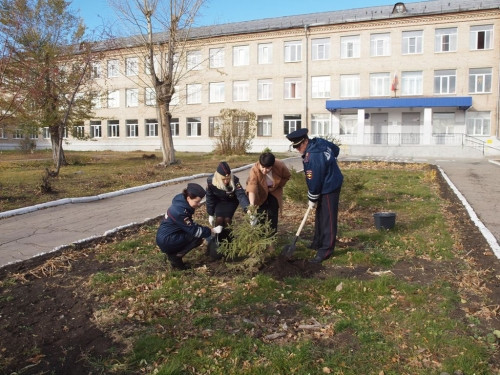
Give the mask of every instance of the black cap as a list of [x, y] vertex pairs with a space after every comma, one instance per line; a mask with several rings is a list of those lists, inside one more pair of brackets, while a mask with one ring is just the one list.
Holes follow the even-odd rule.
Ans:
[[296, 148], [306, 139], [308, 139], [308, 129], [306, 128], [302, 128], [297, 130], [296, 130], [286, 136], [288, 140], [292, 142], [292, 147]]
[[198, 184], [194, 183], [188, 183], [187, 188], [187, 193], [190, 195], [202, 198], [206, 195], [206, 191], [203, 188], [203, 187]]
[[231, 175], [231, 170], [227, 162], [223, 161], [218, 166], [216, 171], [221, 175], [226, 177]]

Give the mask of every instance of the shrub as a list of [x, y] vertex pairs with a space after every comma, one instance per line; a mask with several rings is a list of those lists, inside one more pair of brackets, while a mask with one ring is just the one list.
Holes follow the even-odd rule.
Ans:
[[257, 122], [255, 113], [242, 110], [232, 109], [222, 109], [220, 112], [221, 123], [214, 128], [212, 132], [216, 135], [215, 146], [215, 152], [224, 155], [231, 155], [235, 154], [239, 155], [244, 154], [251, 148], [251, 144], [255, 135]]

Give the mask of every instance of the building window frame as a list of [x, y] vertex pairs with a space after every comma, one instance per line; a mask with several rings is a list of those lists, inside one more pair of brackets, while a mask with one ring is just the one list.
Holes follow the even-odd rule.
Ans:
[[201, 102], [202, 84], [197, 83], [195, 84], [189, 84], [186, 86], [187, 94], [186, 103], [189, 104], [201, 104]]
[[434, 94], [439, 95], [454, 94], [456, 91], [456, 81], [457, 75], [455, 69], [443, 69], [439, 70], [434, 70]]
[[330, 49], [331, 42], [329, 37], [325, 38], [315, 38], [311, 40], [311, 57], [312, 61], [329, 60], [331, 56], [330, 52], [331, 48]]
[[493, 28], [493, 24], [487, 25], [475, 25], [470, 27], [470, 50], [474, 51], [477, 50], [488, 50], [493, 48], [493, 35], [494, 37]]
[[119, 60], [117, 59], [111, 59], [107, 61], [107, 77], [110, 78], [114, 78], [119, 76]]
[[272, 64], [273, 58], [273, 44], [271, 43], [259, 43], [258, 46], [258, 64], [262, 65], [267, 64]]
[[248, 66], [249, 64], [249, 45], [240, 45], [236, 46], [233, 46], [233, 66], [237, 67], [240, 66]]
[[132, 88], [130, 89], [126, 89], [125, 94], [126, 92], [126, 107], [138, 107], [139, 103], [139, 90], [136, 88]]
[[466, 116], [466, 134], [472, 136], [491, 136], [491, 112], [487, 111], [467, 111]]
[[187, 52], [186, 57], [186, 62], [188, 71], [189, 70], [201, 70], [202, 68], [202, 51], [200, 50], [192, 50]]
[[233, 101], [237, 102], [246, 101], [244, 102], [249, 101], [249, 81], [234, 81], [233, 84]]
[[257, 89], [258, 100], [272, 100], [273, 98], [273, 80], [271, 79], [260, 79], [257, 81], [258, 91]]
[[209, 84], [209, 102], [212, 103], [221, 103], [225, 102], [225, 82], [212, 82], [210, 83]]
[[435, 29], [435, 53], [443, 53], [456, 52], [457, 48], [458, 31], [457, 27], [453, 27], [449, 28], [439, 28]]
[[415, 30], [411, 31], [402, 31], [402, 55], [423, 54], [423, 30]]
[[488, 94], [492, 92], [492, 68], [469, 68], [469, 93], [474, 94]]
[[340, 98], [354, 98], [360, 96], [360, 74], [344, 74], [340, 76]]
[[145, 119], [145, 137], [158, 137], [159, 131], [158, 133], [159, 128], [157, 119]]
[[217, 48], [210, 48], [209, 51], [209, 67], [212, 68], [221, 68], [225, 66], [225, 50], [222, 46]]
[[311, 96], [314, 100], [314, 98], [331, 98], [331, 76], [312, 76], [311, 79]]
[[125, 72], [126, 76], [137, 76], [139, 71], [138, 62], [138, 57], [129, 57], [125, 59]]
[[292, 77], [294, 78], [289, 77], [291, 78], [285, 78], [284, 83], [284, 99], [288, 100], [292, 99], [301, 99], [301, 80], [300, 78]]
[[294, 115], [284, 115], [284, 135], [287, 135], [291, 133], [296, 130], [301, 129], [301, 116], [300, 114], [296, 114]]
[[340, 58], [343, 59], [360, 58], [360, 35], [350, 35], [348, 36], [341, 36], [341, 40], [340, 47], [341, 47]]
[[108, 120], [107, 124], [108, 132], [108, 138], [119, 138], [120, 136], [120, 127], [119, 120]]
[[382, 57], [391, 55], [391, 33], [374, 33], [370, 35], [370, 57]]
[[188, 117], [186, 120], [186, 133], [187, 137], [201, 137], [201, 118], [197, 117]]
[[90, 122], [90, 138], [102, 138], [102, 121], [92, 120]]
[[110, 90], [109, 92], [108, 90], [107, 101], [107, 108], [119, 108], [120, 104], [120, 91], [118, 90]]
[[300, 40], [295, 40], [291, 41], [285, 41], [284, 44], [284, 62], [286, 63], [290, 63], [301, 62], [302, 60], [302, 41]]
[[385, 97], [390, 96], [390, 90], [391, 86], [390, 77], [390, 72], [381, 72], [377, 73], [370, 73], [370, 97]]
[[423, 95], [423, 71], [406, 71], [401, 73], [401, 88], [400, 92], [402, 96], [408, 96]]

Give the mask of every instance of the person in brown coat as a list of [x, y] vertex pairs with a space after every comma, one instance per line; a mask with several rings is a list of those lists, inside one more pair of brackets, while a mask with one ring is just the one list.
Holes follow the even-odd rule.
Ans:
[[257, 206], [257, 213], [266, 213], [265, 217], [271, 222], [271, 226], [276, 233], [277, 229], [279, 212], [283, 206], [283, 189], [285, 185], [290, 178], [291, 174], [287, 166], [281, 161], [276, 159], [274, 155], [268, 151], [260, 155], [258, 162], [254, 164], [250, 171], [246, 186], [246, 190], [249, 200], [250, 206]]

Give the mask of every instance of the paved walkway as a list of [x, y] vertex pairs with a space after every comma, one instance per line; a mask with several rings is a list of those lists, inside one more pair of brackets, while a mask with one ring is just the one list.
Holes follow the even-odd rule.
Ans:
[[[83, 242], [140, 223], [162, 216], [170, 204], [173, 196], [181, 192], [188, 182], [196, 182], [204, 186], [208, 173], [175, 180], [168, 184], [160, 183], [143, 187], [107, 194], [98, 197], [60, 201], [52, 207], [33, 207], [17, 210], [20, 214], [6, 217], [6, 213], [0, 213], [0, 267], [32, 258], [39, 255], [54, 251], [73, 243]], [[485, 159], [428, 160], [423, 159], [419, 161], [438, 165], [451, 185], [456, 188], [459, 196], [463, 195], [465, 205], [470, 207], [472, 218], [477, 213], [477, 224], [484, 232], [492, 247], [497, 247], [500, 240], [500, 215], [498, 214], [500, 202], [500, 166]], [[296, 157], [284, 160], [287, 164], [297, 170], [302, 170], [301, 158]], [[232, 170], [242, 181], [246, 181], [250, 165], [242, 168]], [[500, 259], [500, 250], [496, 254]]]

